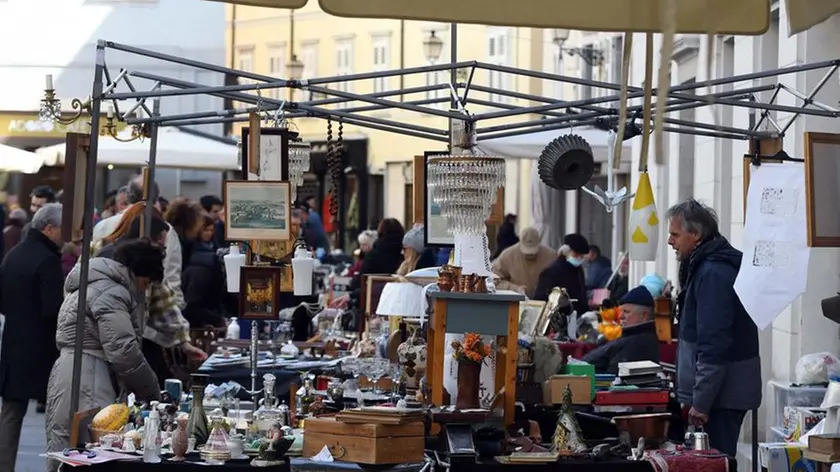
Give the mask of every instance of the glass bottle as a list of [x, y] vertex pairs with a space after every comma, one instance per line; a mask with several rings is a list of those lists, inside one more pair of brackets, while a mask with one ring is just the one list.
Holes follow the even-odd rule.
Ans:
[[205, 386], [206, 386], [209, 376], [202, 374], [191, 374], [192, 385], [191, 388], [193, 399], [188, 419], [187, 430], [188, 438], [195, 438], [195, 442], [196, 446], [205, 444], [209, 436], [210, 429], [208, 419], [205, 412], [203, 403]]

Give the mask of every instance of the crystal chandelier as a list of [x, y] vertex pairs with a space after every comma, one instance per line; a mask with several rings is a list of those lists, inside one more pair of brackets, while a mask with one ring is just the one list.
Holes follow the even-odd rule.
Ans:
[[311, 144], [300, 141], [289, 141], [289, 157], [288, 168], [289, 174], [288, 179], [291, 185], [291, 201], [297, 201], [297, 188], [303, 185], [304, 179], [304, 175], [310, 168]]
[[456, 235], [469, 235], [484, 234], [486, 230], [486, 222], [498, 194], [498, 189], [505, 184], [505, 162], [503, 158], [475, 154], [475, 140], [474, 123], [453, 119], [452, 130], [452, 155], [429, 157], [427, 172], [427, 185], [432, 193], [432, 202], [440, 208], [440, 214], [446, 219], [449, 232]]

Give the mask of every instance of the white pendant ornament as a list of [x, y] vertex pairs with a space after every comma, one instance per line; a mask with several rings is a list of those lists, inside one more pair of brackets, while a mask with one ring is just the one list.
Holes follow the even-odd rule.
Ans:
[[648, 172], [642, 172], [640, 176], [636, 193], [633, 202], [629, 220], [630, 240], [629, 254], [632, 261], [655, 261], [659, 245], [659, 237], [660, 217], [657, 210], [650, 178]]
[[617, 190], [615, 188], [615, 178], [614, 153], [616, 137], [616, 133], [609, 131], [608, 144], [607, 189], [602, 189], [596, 184], [592, 190], [584, 186], [580, 188], [594, 198], [605, 207], [606, 211], [610, 213], [619, 205], [625, 201], [632, 198], [634, 194], [628, 194], [627, 188], [623, 187]]

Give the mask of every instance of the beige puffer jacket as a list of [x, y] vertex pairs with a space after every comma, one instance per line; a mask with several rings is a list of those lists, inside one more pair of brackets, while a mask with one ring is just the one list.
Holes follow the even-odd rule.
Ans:
[[[125, 266], [111, 259], [94, 258], [90, 260], [89, 280], [86, 303], [88, 307], [84, 331], [80, 402], [80, 411], [104, 406], [116, 402], [120, 393], [112, 379], [116, 379], [122, 388], [137, 395], [140, 400], [158, 399], [160, 393], [156, 376], [142, 353], [142, 330], [143, 306], [133, 297], [135, 291], [133, 277]], [[66, 297], [59, 312], [56, 339], [60, 355], [51, 372], [47, 396], [46, 429], [48, 433], [48, 450], [53, 451], [68, 447], [70, 410], [69, 393], [72, 387], [73, 355], [75, 347], [77, 310], [80, 280], [80, 265], [77, 264], [65, 280]]]

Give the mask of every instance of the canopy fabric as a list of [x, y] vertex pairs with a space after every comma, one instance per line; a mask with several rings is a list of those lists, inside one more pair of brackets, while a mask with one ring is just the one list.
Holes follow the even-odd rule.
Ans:
[[29, 174], [34, 174], [39, 171], [43, 164], [43, 159], [35, 153], [22, 150], [11, 146], [0, 144], [0, 171], [11, 172], [19, 172]]
[[[577, 30], [612, 32], [662, 32], [666, 27], [660, 19], [664, 0], [528, 0], [524, 2], [489, 2], [485, 0], [424, 0], [319, 0], [320, 8], [330, 14], [341, 17], [397, 19], [455, 23], [465, 23], [538, 28], [565, 28]], [[677, 33], [700, 34], [712, 31], [719, 34], [755, 35], [763, 34], [770, 26], [770, 0], [680, 0], [677, 15]], [[210, 0], [241, 5], [296, 9], [305, 5], [307, 0]]]
[[823, 22], [836, 13], [840, 12], [840, 1], [836, 0], [786, 0], [787, 14], [789, 26], [789, 35], [792, 36]]
[[[537, 159], [548, 144], [553, 140], [563, 135], [570, 134], [578, 135], [588, 142], [592, 148], [595, 162], [607, 163], [609, 154], [609, 133], [593, 127], [582, 127], [558, 131], [545, 131], [504, 138], [494, 139], [478, 142], [478, 147], [488, 154], [511, 158]], [[622, 162], [629, 162], [632, 155], [632, 147], [629, 140], [623, 143], [622, 154]]]
[[534, 165], [530, 176], [531, 192], [531, 206], [532, 226], [539, 232], [542, 244], [552, 248], [558, 248], [562, 245], [563, 235], [559, 230], [558, 223], [562, 221], [565, 216], [565, 208], [561, 203], [561, 192], [543, 183], [538, 173], [538, 166]]
[[[240, 168], [237, 147], [232, 144], [228, 144], [182, 131], [174, 127], [164, 127], [159, 130], [156, 161], [157, 167], [184, 168], [207, 170], [235, 170]], [[121, 142], [111, 137], [104, 136], [99, 138], [98, 164], [111, 164], [117, 166], [144, 166], [148, 163], [150, 139]], [[37, 149], [36, 153], [43, 159], [45, 165], [64, 165], [65, 143]], [[130, 129], [123, 131], [130, 136]]]

